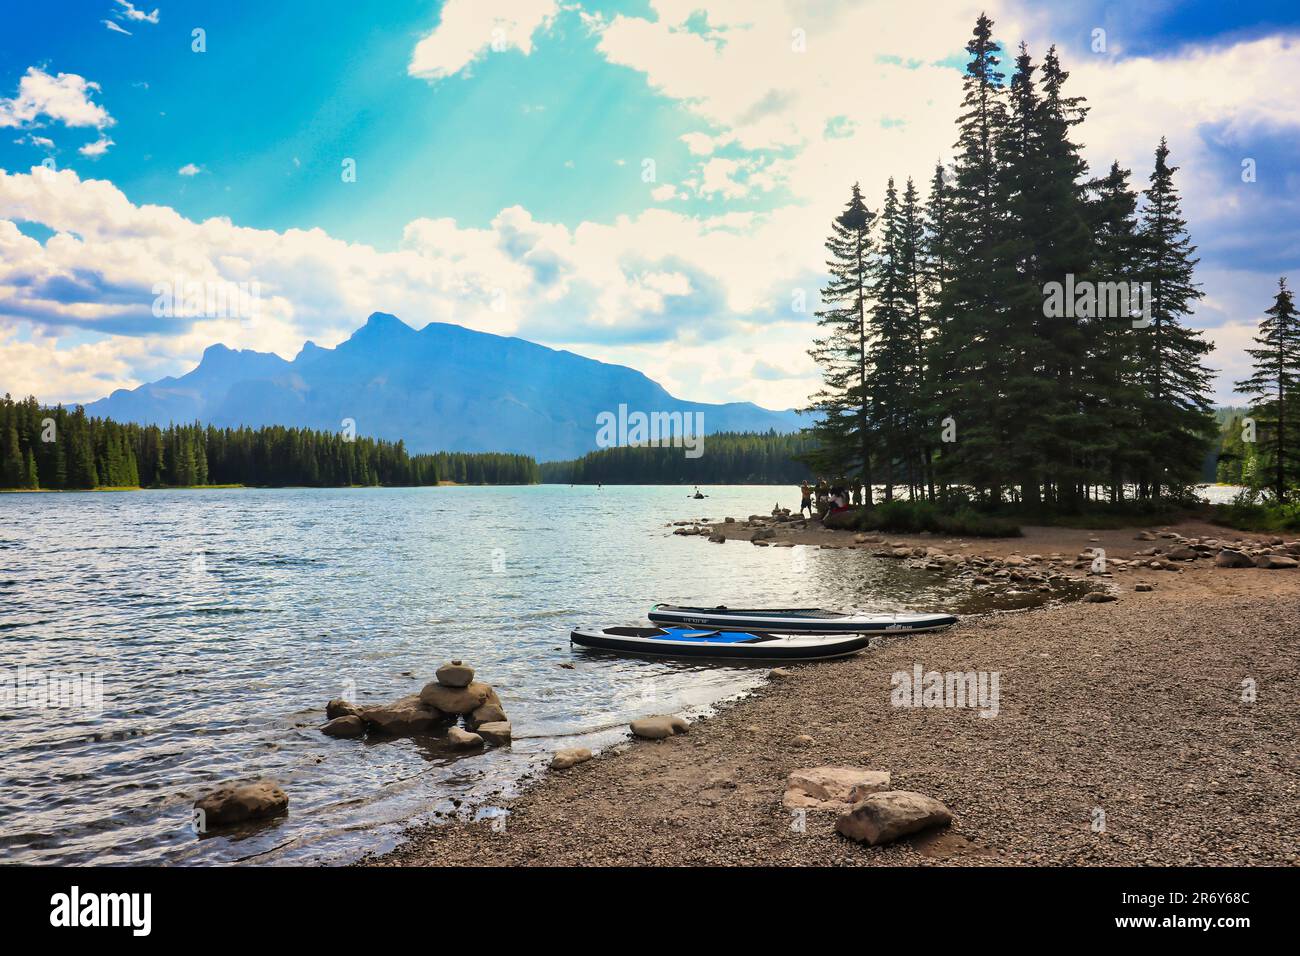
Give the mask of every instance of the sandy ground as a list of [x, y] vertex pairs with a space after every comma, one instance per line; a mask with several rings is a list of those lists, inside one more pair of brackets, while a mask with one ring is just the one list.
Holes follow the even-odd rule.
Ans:
[[[505, 827], [494, 829], [486, 822], [434, 825], [414, 830], [398, 850], [365, 863], [381, 865], [796, 865], [1035, 864], [1246, 865], [1299, 863], [1300, 742], [1300, 570], [1218, 569], [1203, 559], [1178, 572], [1133, 571], [1109, 581], [1120, 600], [1102, 604], [1075, 603], [969, 619], [945, 633], [893, 638], [851, 659], [792, 667], [794, 674], [691, 726], [688, 734], [657, 742], [629, 741], [567, 771], [551, 771], [511, 804]], [[835, 834], [835, 812], [808, 811], [803, 823], [781, 803], [787, 775], [795, 769], [835, 764], [891, 771], [893, 788], [919, 791], [942, 800], [957, 818], [950, 830], [874, 849]], [[890, 702], [892, 674], [922, 670], [998, 672], [1000, 697], [997, 716], [981, 717], [975, 709], [894, 707]], [[1030, 528], [1024, 538], [1001, 541], [886, 537], [982, 554], [1074, 553], [1098, 545], [1115, 557], [1152, 544], [1134, 541], [1134, 532]], [[1181, 525], [1174, 529], [1188, 536], [1239, 537], [1208, 526]], [[848, 533], [802, 532], [844, 542]], [[1150, 593], [1133, 591], [1139, 581], [1156, 585]]]

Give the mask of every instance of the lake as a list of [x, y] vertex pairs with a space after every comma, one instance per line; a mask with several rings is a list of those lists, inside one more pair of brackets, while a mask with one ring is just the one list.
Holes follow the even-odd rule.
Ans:
[[[772, 549], [672, 535], [666, 523], [687, 518], [768, 514], [775, 502], [797, 506], [795, 489], [754, 486], [712, 487], [700, 502], [678, 487], [545, 486], [488, 488], [199, 490], [0, 495], [0, 670], [5, 676], [98, 675], [103, 701], [70, 708], [9, 699], [1, 715], [0, 855], [8, 863], [342, 862], [393, 843], [407, 823], [436, 814], [489, 814], [561, 746], [603, 746], [622, 739], [629, 719], [651, 713], [702, 710], [757, 686], [767, 669], [626, 659], [569, 648], [568, 632], [576, 624], [642, 623], [651, 603], [818, 605], [885, 610], [938, 609], [957, 606], [964, 594], [952, 579], [852, 550]], [[333, 740], [319, 733], [325, 701], [344, 695], [371, 704], [416, 691], [449, 659], [462, 658], [499, 691], [514, 727], [514, 747], [456, 756], [436, 740]], [[290, 814], [258, 829], [200, 838], [191, 830], [192, 801], [221, 781], [277, 778], [290, 795]]]

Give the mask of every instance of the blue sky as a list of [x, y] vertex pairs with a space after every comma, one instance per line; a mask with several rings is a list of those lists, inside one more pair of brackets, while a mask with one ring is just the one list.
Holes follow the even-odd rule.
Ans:
[[[0, 48], [0, 389], [80, 401], [191, 367], [212, 341], [293, 356], [307, 339], [332, 346], [377, 309], [396, 313], [416, 328], [436, 319], [517, 335], [640, 368], [685, 398], [800, 405], [818, 381], [807, 350], [827, 224], [855, 180], [878, 206], [887, 175], [927, 182], [935, 163], [951, 155], [964, 45], [976, 12], [986, 7], [1006, 47], [1025, 39], [1037, 57], [1053, 42], [1093, 111], [1079, 133], [1095, 170], [1118, 158], [1143, 186], [1157, 139], [1169, 136], [1208, 296], [1192, 322], [1215, 338], [1222, 400], [1279, 274], [1299, 275], [1300, 8], [1281, 3], [835, 3], [499, 0], [218, 4], [90, 0], [14, 6]], [[153, 286], [173, 279], [258, 282], [263, 301], [256, 321], [152, 315]], [[1242, 159], [1255, 160], [1257, 181], [1242, 183]], [[193, 52], [193, 29], [205, 30], [206, 52]], [[344, 160], [356, 161], [355, 183], [340, 176]]]

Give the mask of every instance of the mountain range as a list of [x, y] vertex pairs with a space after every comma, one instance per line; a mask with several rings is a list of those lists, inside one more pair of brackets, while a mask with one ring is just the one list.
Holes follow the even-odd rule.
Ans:
[[115, 392], [86, 406], [87, 414], [146, 424], [201, 422], [221, 427], [281, 425], [336, 431], [345, 419], [353, 419], [358, 434], [396, 441], [403, 438], [409, 451], [498, 451], [528, 454], [542, 461], [573, 458], [595, 449], [600, 413], [618, 414], [619, 405], [641, 412], [701, 412], [705, 433], [728, 431], [796, 431], [802, 424], [794, 411], [772, 411], [750, 403], [705, 404], [679, 400], [641, 372], [514, 338], [483, 333], [452, 324], [430, 323], [418, 332], [391, 314], [376, 312], [344, 342], [329, 350], [308, 341], [291, 362], [273, 354], [213, 345], [206, 349], [198, 366], [186, 374]]

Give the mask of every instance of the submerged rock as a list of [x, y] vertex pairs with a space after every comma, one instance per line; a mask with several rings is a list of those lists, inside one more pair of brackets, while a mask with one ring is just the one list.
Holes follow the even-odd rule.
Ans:
[[360, 716], [352, 715], [345, 715], [330, 720], [320, 728], [321, 732], [331, 737], [344, 738], [352, 738], [364, 735], [366, 728], [365, 722]]
[[632, 733], [639, 738], [654, 740], [663, 739], [681, 733], [687, 733], [689, 724], [682, 718], [674, 715], [663, 715], [640, 718], [633, 721], [630, 726]]
[[202, 827], [227, 826], [247, 821], [272, 817], [287, 811], [289, 799], [276, 781], [265, 780], [249, 784], [225, 786], [196, 801], [195, 810], [202, 815], [198, 818]]
[[933, 827], [949, 825], [953, 819], [950, 811], [938, 800], [913, 791], [885, 791], [868, 795], [840, 817], [836, 825], [837, 832], [851, 839], [874, 846], [890, 842], [903, 836]]

